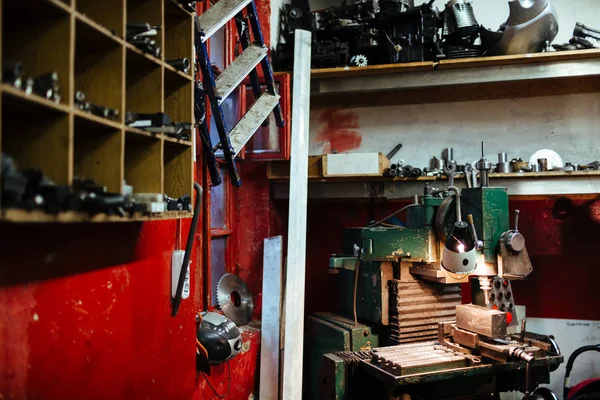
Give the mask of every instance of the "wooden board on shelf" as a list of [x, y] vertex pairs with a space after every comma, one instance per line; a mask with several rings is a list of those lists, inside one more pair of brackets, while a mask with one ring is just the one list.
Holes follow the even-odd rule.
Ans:
[[382, 153], [350, 153], [346, 154], [325, 154], [322, 159], [323, 167], [322, 165], [323, 176], [327, 178], [342, 177], [353, 177], [382, 176], [385, 170], [390, 167], [390, 160]]

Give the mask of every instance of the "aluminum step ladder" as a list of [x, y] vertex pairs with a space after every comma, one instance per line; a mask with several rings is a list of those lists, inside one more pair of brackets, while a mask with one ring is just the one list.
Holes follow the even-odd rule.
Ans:
[[[195, 95], [197, 103], [203, 92], [208, 97], [218, 133], [220, 143], [214, 148], [206, 128], [206, 120], [200, 133], [204, 148], [205, 159], [208, 164], [213, 186], [220, 184], [215, 152], [221, 148], [233, 187], [240, 187], [241, 181], [235, 161], [236, 156], [261, 125], [267, 123], [269, 114], [274, 111], [276, 124], [281, 128], [284, 124], [279, 101], [280, 97], [276, 92], [272, 69], [267, 54], [267, 48], [264, 42], [255, 4], [253, 0], [221, 0], [196, 18], [196, 27], [195, 44], [200, 70], [202, 74], [203, 90]], [[217, 78], [213, 72], [206, 45], [207, 40], [234, 17], [243, 52]], [[229, 132], [225, 122], [221, 104], [242, 82], [249, 74], [251, 85], [256, 101], [247, 112]], [[266, 89], [263, 93], [256, 68], [259, 63], [261, 66]], [[251, 43], [250, 28], [255, 41]]]

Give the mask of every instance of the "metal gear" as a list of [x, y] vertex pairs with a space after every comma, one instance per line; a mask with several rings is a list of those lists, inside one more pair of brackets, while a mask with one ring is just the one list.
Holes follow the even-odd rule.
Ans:
[[251, 321], [254, 307], [251, 293], [246, 285], [238, 276], [231, 274], [225, 274], [220, 279], [217, 286], [217, 302], [222, 312], [238, 326], [245, 325]]
[[366, 56], [361, 54], [358, 54], [353, 56], [350, 60], [350, 64], [360, 67], [366, 67], [368, 64], [368, 60]]

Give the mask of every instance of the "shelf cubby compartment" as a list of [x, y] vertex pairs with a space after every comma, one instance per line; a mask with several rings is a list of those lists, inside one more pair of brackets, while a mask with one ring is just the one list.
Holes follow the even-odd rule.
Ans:
[[164, 69], [164, 112], [170, 115], [172, 121], [177, 122], [192, 122], [193, 108], [193, 85], [191, 85], [189, 80], [177, 73], [168, 69]]
[[41, 101], [22, 95], [18, 91], [14, 94], [4, 91], [2, 95], [1, 129], [2, 135], [2, 152], [12, 157], [20, 170], [29, 169], [41, 169], [47, 177], [57, 184], [69, 184], [73, 175], [70, 166], [71, 153], [70, 140], [70, 118], [68, 113], [56, 107], [49, 107]]
[[[193, 53], [193, 16], [189, 13], [173, 2], [169, 0], [164, 0], [165, 11], [164, 31], [164, 57], [166, 61], [175, 59], [186, 58], [193, 63], [192, 51]], [[193, 67], [190, 67], [190, 71], [193, 71]]]
[[107, 187], [108, 191], [120, 194], [123, 180], [123, 137], [122, 130], [98, 121], [76, 115], [74, 125], [74, 177], [92, 179], [96, 180], [99, 184]]
[[192, 185], [193, 170], [192, 153], [192, 148], [188, 145], [164, 140], [164, 193], [168, 196], [174, 198], [178, 198], [186, 194], [191, 196], [193, 188]]
[[163, 184], [162, 179], [163, 175], [162, 166], [163, 153], [162, 144], [160, 138], [142, 134], [126, 131], [125, 136], [125, 180], [127, 184], [133, 186], [134, 193], [163, 193]]
[[76, 9], [80, 14], [84, 15], [93, 21], [112, 32], [114, 32], [120, 37], [124, 37], [125, 33], [124, 18], [125, 4], [125, 0], [104, 0], [100, 1], [96, 0], [76, 0]]
[[162, 82], [162, 71], [160, 64], [133, 50], [128, 48], [126, 54], [126, 110], [131, 112], [144, 113], [156, 113], [163, 111]]
[[157, 42], [161, 50], [161, 53], [164, 52], [163, 41], [164, 31], [162, 28], [164, 24], [163, 8], [161, 0], [127, 0], [127, 24], [138, 23], [148, 23], [152, 26], [160, 25], [162, 27], [157, 36], [151, 38]]
[[84, 92], [88, 102], [101, 106], [113, 108], [119, 111], [118, 121], [122, 121], [123, 111], [124, 49], [119, 42], [81, 21], [77, 21], [76, 28], [75, 65], [75, 90]]
[[27, 2], [5, 0], [2, 4], [2, 19], [1, 23], [2, 37], [2, 65], [20, 62], [24, 69], [24, 76], [33, 78], [53, 72], [58, 74], [62, 104], [70, 104], [70, 79], [71, 67], [70, 63], [71, 29], [71, 19], [69, 13], [63, 7], [50, 2], [36, 2], [34, 6]]

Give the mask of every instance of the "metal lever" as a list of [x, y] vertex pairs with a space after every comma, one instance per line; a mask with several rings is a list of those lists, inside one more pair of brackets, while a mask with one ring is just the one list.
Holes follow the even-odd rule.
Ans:
[[472, 231], [472, 234], [476, 245], [476, 249], [478, 250], [482, 250], [483, 248], [483, 242], [479, 240], [478, 239], [476, 230], [474, 224], [474, 222], [472, 214], [468, 214], [467, 219], [468, 219], [468, 223]]
[[519, 218], [520, 210], [515, 210], [515, 214], [514, 229], [508, 231], [503, 234], [502, 239], [510, 250], [516, 253], [521, 252], [525, 247], [525, 239], [523, 235], [519, 232], [518, 227], [518, 222]]

